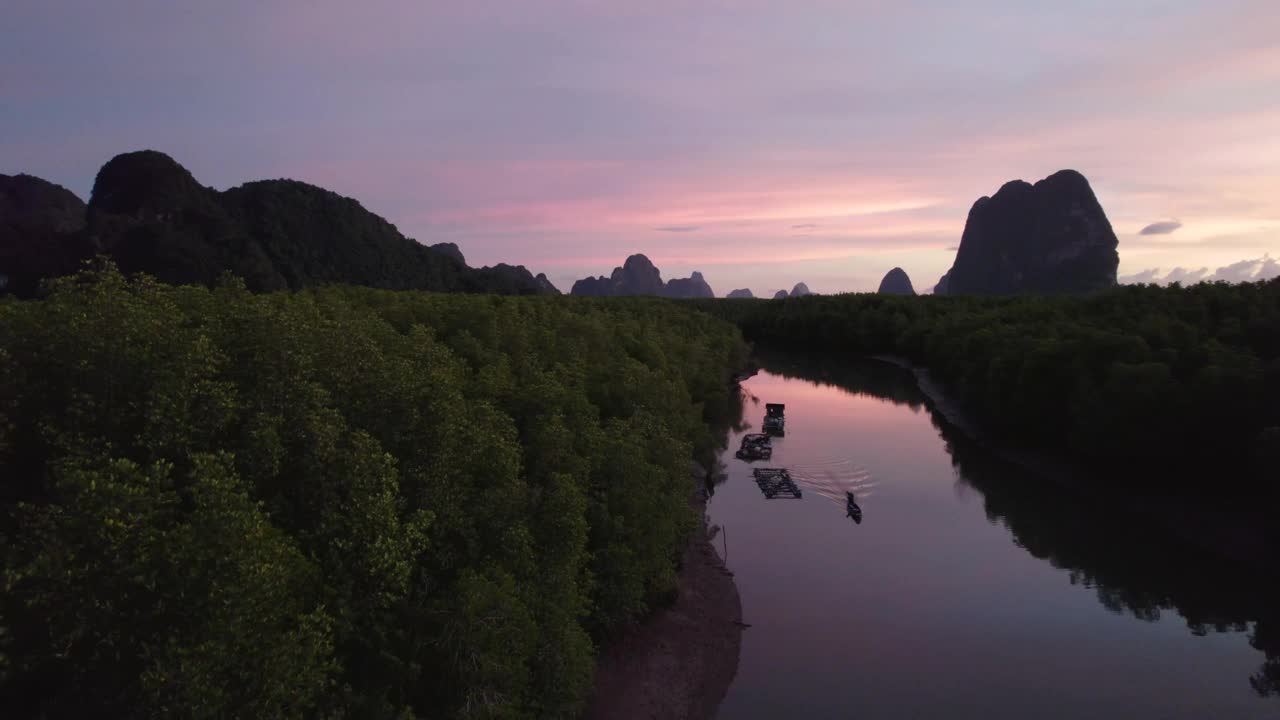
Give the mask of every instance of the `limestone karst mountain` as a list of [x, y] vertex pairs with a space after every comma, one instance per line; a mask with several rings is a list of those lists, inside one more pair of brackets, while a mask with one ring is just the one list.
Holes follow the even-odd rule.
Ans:
[[691, 277], [663, 282], [659, 269], [643, 254], [635, 254], [628, 257], [622, 266], [615, 268], [609, 277], [589, 277], [574, 282], [570, 295], [605, 297], [633, 295], [652, 295], [676, 298], [711, 298], [716, 296], [700, 272], [693, 272]]
[[888, 272], [881, 281], [878, 292], [883, 294], [914, 295], [916, 294], [909, 278], [905, 271], [898, 267], [895, 267]]
[[402, 234], [389, 222], [364, 208], [358, 201], [294, 179], [254, 181], [221, 192], [200, 184], [188, 170], [164, 153], [146, 150], [115, 156], [100, 169], [87, 207], [65, 188], [25, 175], [0, 181], [0, 272], [9, 291], [26, 296], [34, 292], [40, 279], [73, 272], [83, 260], [100, 254], [109, 256], [126, 272], [146, 272], [165, 282], [211, 284], [226, 271], [241, 276], [251, 289], [265, 291], [330, 283], [346, 283], [392, 289], [535, 294], [555, 291], [544, 278], [540, 281], [523, 266], [467, 267], [458, 246], [448, 243], [429, 248]]
[[971, 294], [994, 295], [1029, 293], [1085, 294], [1115, 286], [1119, 243], [1103, 210], [1084, 175], [1072, 170], [1062, 170], [1032, 185], [1019, 179], [1005, 184], [994, 196], [980, 198], [971, 208], [953, 266], [936, 285], [934, 294]]

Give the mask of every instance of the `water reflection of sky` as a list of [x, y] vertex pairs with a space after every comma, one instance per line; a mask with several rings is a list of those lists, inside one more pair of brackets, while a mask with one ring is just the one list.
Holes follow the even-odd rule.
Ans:
[[[1280, 714], [1280, 701], [1258, 698], [1247, 682], [1263, 660], [1241, 631], [1194, 636], [1176, 612], [1164, 612], [1155, 623], [1104, 608], [1094, 589], [1070, 583], [1070, 574], [1020, 549], [1003, 523], [987, 519], [983, 493], [962, 481], [929, 412], [912, 400], [909, 389], [896, 388], [895, 401], [763, 372], [745, 383], [747, 422], [758, 427], [764, 401], [786, 403], [787, 435], [775, 441], [773, 459], [761, 465], [789, 467], [805, 489], [804, 500], [765, 500], [751, 479], [750, 466], [726, 455], [727, 481], [716, 489], [709, 508], [712, 523], [725, 528], [716, 545], [727, 542], [728, 560], [742, 596], [746, 629], [738, 676], [721, 708], [721, 718], [840, 717], [1052, 718], [1057, 717], [1270, 717]], [[845, 516], [842, 495], [854, 489], [865, 516], [859, 526]]]

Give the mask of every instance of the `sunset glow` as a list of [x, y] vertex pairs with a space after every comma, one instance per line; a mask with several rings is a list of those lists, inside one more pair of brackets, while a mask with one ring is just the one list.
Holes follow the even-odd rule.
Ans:
[[[146, 147], [162, 150], [220, 189], [258, 178], [293, 177], [354, 197], [423, 243], [456, 242], [473, 266], [508, 261], [546, 272], [563, 291], [582, 276], [606, 274], [632, 252], [644, 252], [671, 278], [700, 269], [719, 295], [740, 286], [762, 293], [804, 280], [817, 292], [873, 289], [888, 268], [903, 266], [921, 290], [931, 287], [952, 262], [970, 204], [1014, 178], [1034, 181], [1068, 166], [1088, 176], [1120, 239], [1120, 276], [1208, 268], [1280, 255], [1280, 13], [1267, 0], [1152, 0], [1050, 4], [981, 0], [979, 9], [943, 2], [544, 3], [489, 0], [459, 5], [407, 2], [232, 2], [192, 6], [136, 0], [103, 4], [20, 1], [7, 7], [0, 54], [0, 172], [29, 172], [65, 185], [86, 199], [97, 168], [115, 153]], [[1149, 224], [1176, 221], [1178, 228], [1163, 234], [1139, 234]]]

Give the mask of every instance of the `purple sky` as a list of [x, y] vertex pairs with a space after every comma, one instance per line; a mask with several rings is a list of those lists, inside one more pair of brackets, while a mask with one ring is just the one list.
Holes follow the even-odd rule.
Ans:
[[222, 189], [252, 179], [291, 176], [353, 196], [422, 242], [458, 242], [471, 264], [521, 263], [567, 290], [574, 278], [607, 273], [629, 253], [644, 252], [671, 278], [701, 269], [718, 294], [746, 286], [761, 295], [803, 280], [816, 292], [874, 289], [889, 267], [903, 266], [919, 290], [931, 287], [950, 264], [970, 203], [1015, 177], [1033, 181], [1068, 166], [1089, 177], [1121, 240], [1121, 274], [1149, 280], [1276, 273], [1280, 246], [1280, 6], [1273, 0], [882, 1], [576, 0], [362, 1], [6, 0], [0, 30], [0, 172], [36, 173], [87, 197], [96, 169], [115, 153], [147, 147], [169, 152], [205, 183]]

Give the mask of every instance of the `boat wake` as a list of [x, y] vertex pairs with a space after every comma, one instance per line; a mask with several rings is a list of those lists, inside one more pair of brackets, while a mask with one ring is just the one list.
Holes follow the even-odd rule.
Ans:
[[847, 500], [847, 493], [852, 492], [859, 502], [874, 495], [878, 482], [866, 468], [857, 464], [850, 459], [839, 459], [823, 462], [794, 465], [789, 465], [789, 469], [795, 482], [816, 495], [836, 504], [843, 506]]

